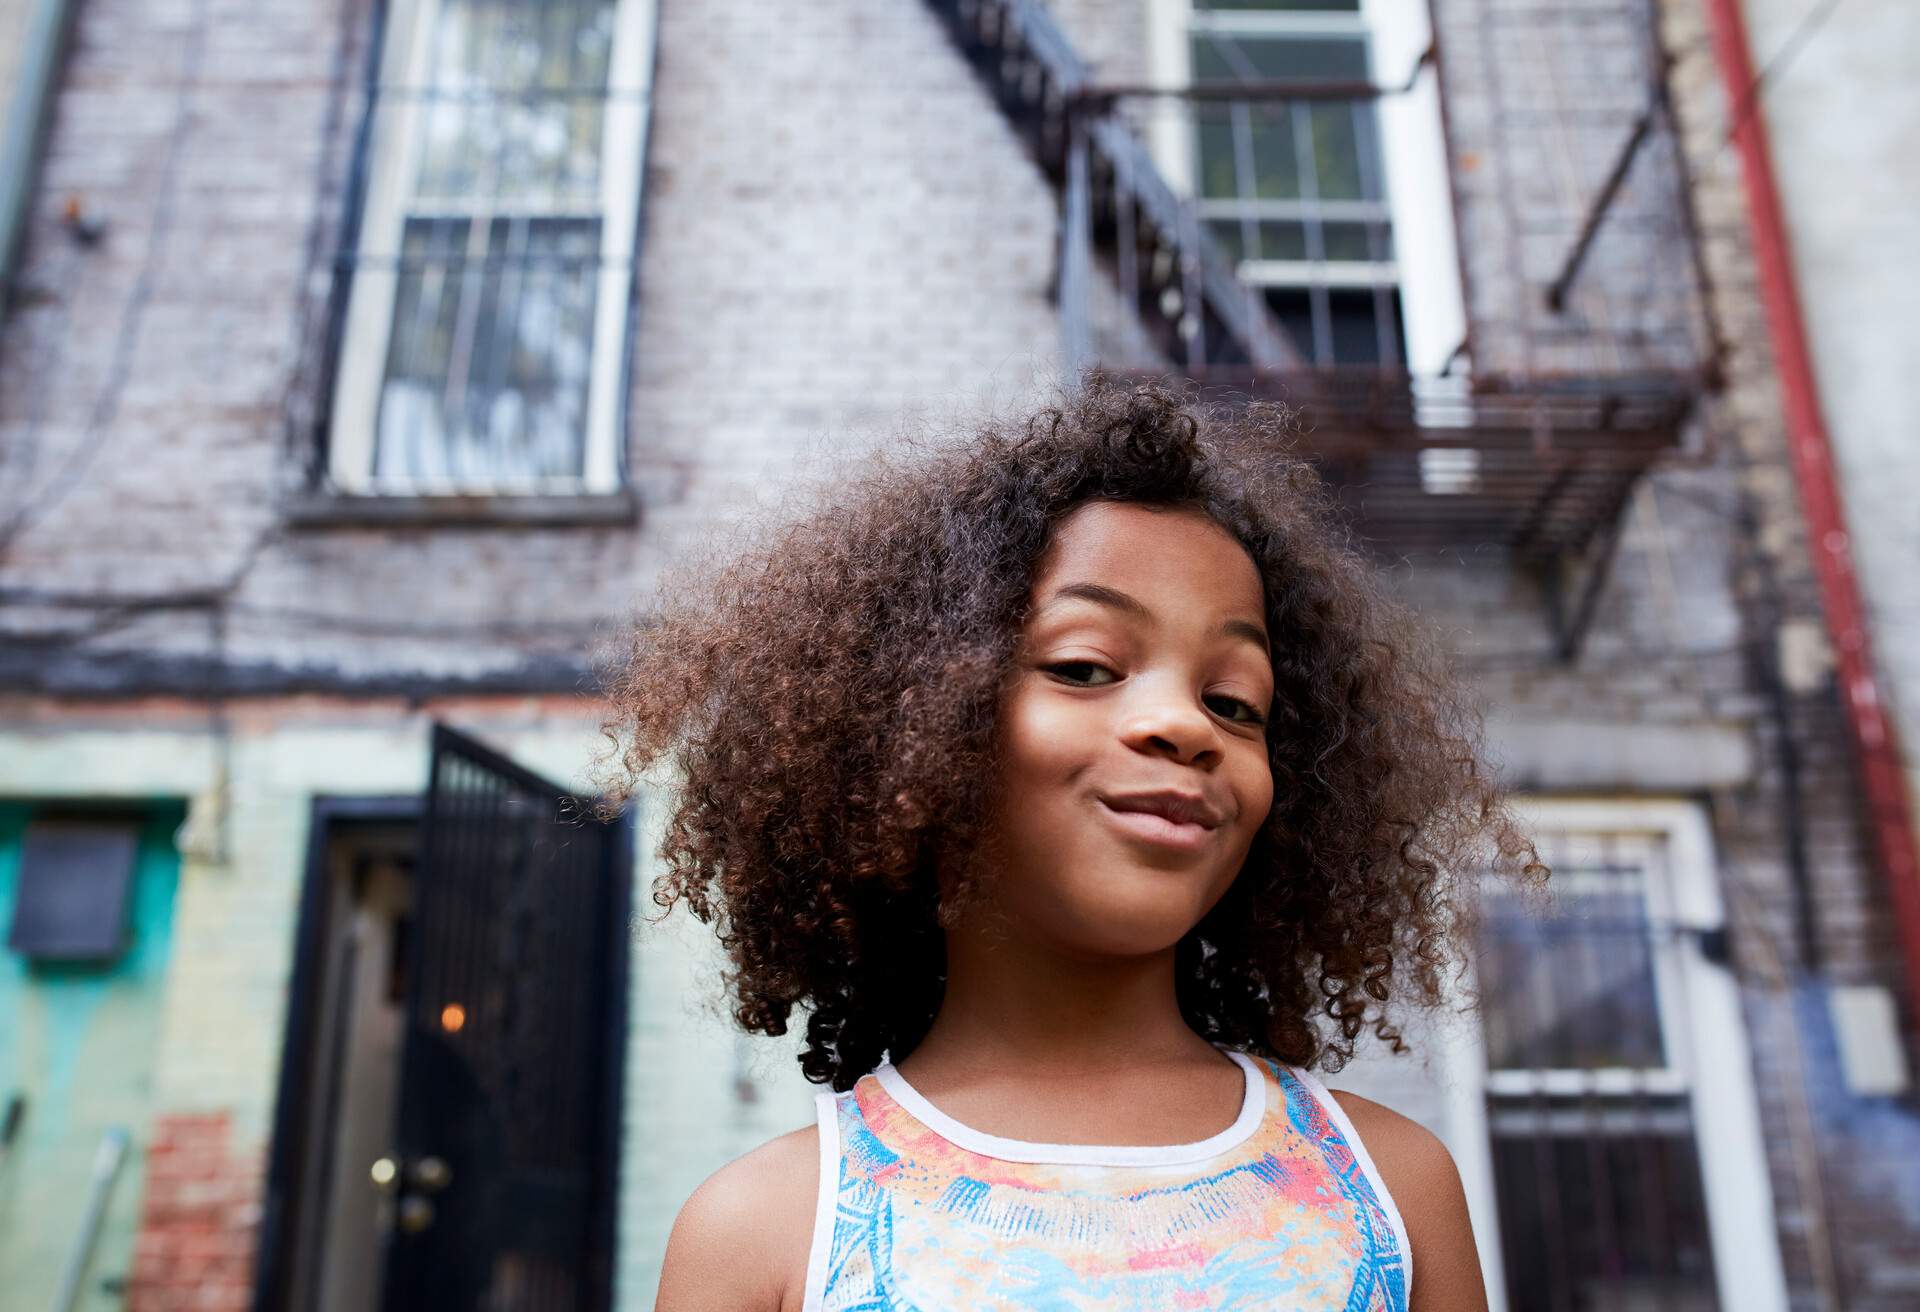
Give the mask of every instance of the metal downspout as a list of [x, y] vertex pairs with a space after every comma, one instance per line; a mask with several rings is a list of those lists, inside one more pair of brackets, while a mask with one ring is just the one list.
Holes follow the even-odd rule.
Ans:
[[1887, 881], [1906, 970], [1909, 1038], [1920, 1025], [1920, 855], [1902, 771], [1899, 743], [1878, 691], [1863, 602], [1851, 559], [1850, 542], [1836, 480], [1831, 442], [1819, 396], [1809, 340], [1795, 284], [1785, 219], [1771, 162], [1769, 139], [1760, 105], [1751, 99], [1757, 76], [1739, 0], [1707, 0], [1714, 47], [1731, 113], [1744, 114], [1731, 133], [1741, 161], [1759, 281], [1782, 390], [1791, 456], [1858, 766], [1864, 785], [1874, 848]]

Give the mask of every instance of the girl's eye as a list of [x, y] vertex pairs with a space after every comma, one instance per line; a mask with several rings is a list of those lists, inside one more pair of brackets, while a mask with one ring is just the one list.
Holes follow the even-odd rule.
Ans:
[[[1085, 686], [1103, 686], [1119, 677], [1115, 672], [1096, 662], [1084, 660], [1049, 663], [1040, 667], [1044, 671], [1069, 683]], [[1253, 704], [1241, 698], [1223, 694], [1216, 694], [1206, 699], [1210, 705], [1214, 705], [1217, 713], [1234, 722], [1264, 727], [1267, 717]]]
[[1081, 683], [1098, 686], [1097, 675], [1104, 675], [1116, 677], [1110, 669], [1095, 662], [1083, 660], [1051, 663], [1041, 667], [1044, 671], [1062, 678], [1071, 683]]
[[[1266, 722], [1266, 716], [1251, 703], [1242, 699], [1222, 694], [1218, 694], [1208, 700], [1224, 704], [1228, 709], [1220, 713], [1238, 722], [1262, 727]], [[1246, 718], [1237, 720], [1234, 714], [1235, 709], [1245, 713]]]

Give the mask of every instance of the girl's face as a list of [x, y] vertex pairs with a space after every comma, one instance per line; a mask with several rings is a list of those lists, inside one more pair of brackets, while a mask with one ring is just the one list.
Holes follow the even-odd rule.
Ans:
[[1104, 955], [1136, 955], [1170, 949], [1230, 887], [1273, 800], [1265, 725], [1273, 690], [1261, 582], [1251, 557], [1224, 529], [1199, 511], [1091, 501], [1062, 518], [1040, 563], [1016, 669], [1002, 694], [998, 717], [999, 788], [987, 835], [996, 877], [985, 890], [1020, 937], [1037, 936], [1059, 949]]

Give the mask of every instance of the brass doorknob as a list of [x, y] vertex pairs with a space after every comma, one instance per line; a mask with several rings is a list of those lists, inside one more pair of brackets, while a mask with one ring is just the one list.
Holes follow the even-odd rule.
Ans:
[[436, 1156], [426, 1156], [413, 1163], [409, 1172], [410, 1181], [416, 1188], [429, 1193], [437, 1192], [446, 1188], [452, 1181], [452, 1172], [445, 1160]]
[[398, 1227], [406, 1233], [415, 1234], [425, 1230], [433, 1223], [435, 1210], [431, 1201], [425, 1197], [410, 1194], [401, 1198], [396, 1219]]

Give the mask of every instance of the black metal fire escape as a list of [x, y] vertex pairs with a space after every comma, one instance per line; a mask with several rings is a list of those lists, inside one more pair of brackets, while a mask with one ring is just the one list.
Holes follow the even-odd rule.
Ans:
[[[1618, 153], [1607, 172], [1548, 232], [1512, 200], [1528, 180], [1503, 180], [1493, 218], [1505, 217], [1516, 264], [1522, 237], [1565, 251], [1550, 286], [1497, 314], [1489, 297], [1466, 306], [1475, 356], [1470, 376], [1419, 378], [1394, 365], [1357, 367], [1311, 364], [1187, 199], [1168, 182], [1123, 101], [1167, 91], [1101, 86], [1040, 0], [928, 0], [1061, 199], [1059, 289], [1066, 363], [1175, 376], [1208, 385], [1210, 395], [1274, 397], [1291, 403], [1302, 415], [1302, 446], [1349, 509], [1361, 540], [1388, 558], [1409, 551], [1500, 546], [1548, 579], [1562, 655], [1572, 655], [1590, 619], [1634, 485], [1647, 470], [1680, 448], [1702, 389], [1713, 375], [1713, 329], [1707, 319], [1697, 360], [1670, 366], [1654, 351], [1654, 366], [1599, 367], [1555, 353], [1576, 325], [1597, 331], [1568, 294], [1631, 170], [1662, 142], [1679, 233], [1694, 243], [1684, 173], [1673, 138], [1657, 41], [1645, 42], [1646, 109], [1622, 118]], [[1093, 282], [1108, 277], [1159, 361], [1153, 369], [1101, 358], [1087, 314]], [[1249, 83], [1226, 91], [1246, 100], [1395, 94], [1395, 89], [1327, 83]], [[1488, 96], [1492, 114], [1512, 120], [1514, 141], [1548, 118], [1516, 88], [1502, 102], [1497, 84]], [[1501, 14], [1480, 15], [1484, 0], [1436, 0], [1436, 17], [1450, 5], [1461, 22], [1498, 35]], [[1192, 102], [1221, 93], [1218, 87], [1174, 91]]]
[[[1143, 142], [1117, 116], [1087, 112], [1090, 97], [1098, 95], [1089, 71], [1053, 18], [1037, 0], [929, 0], [1068, 208], [1067, 228], [1090, 230], [1103, 258], [1120, 271], [1143, 324], [1169, 361], [1184, 368], [1216, 364], [1268, 369], [1299, 363], [1285, 333], [1258, 298], [1249, 296], [1227, 257], [1168, 183]], [[1084, 304], [1084, 280], [1092, 272], [1071, 242], [1063, 248], [1060, 297], [1064, 306]], [[1073, 364], [1090, 363], [1083, 340]]]

